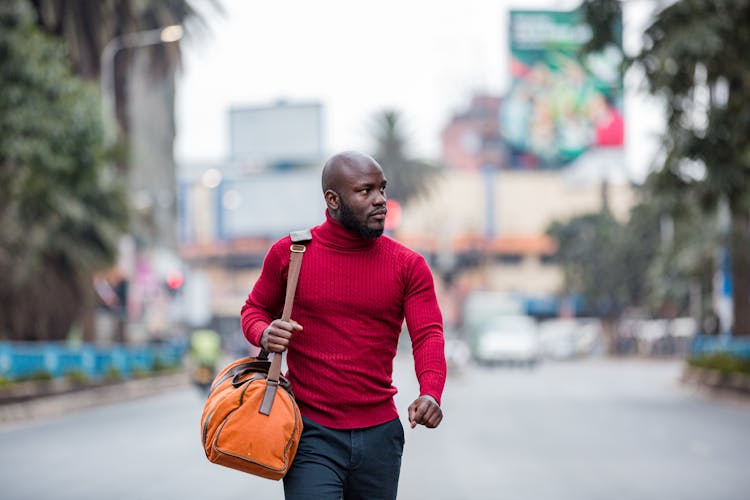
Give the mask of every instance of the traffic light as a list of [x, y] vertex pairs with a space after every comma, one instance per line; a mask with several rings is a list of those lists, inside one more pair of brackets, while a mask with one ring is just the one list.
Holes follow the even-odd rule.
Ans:
[[184, 283], [184, 277], [182, 272], [178, 270], [167, 273], [165, 281], [166, 287], [169, 293], [174, 296], [179, 292]]

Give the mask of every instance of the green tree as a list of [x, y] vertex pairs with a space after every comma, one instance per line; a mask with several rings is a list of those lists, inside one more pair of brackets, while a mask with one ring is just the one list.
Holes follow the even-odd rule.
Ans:
[[546, 232], [558, 242], [558, 257], [563, 270], [566, 293], [579, 295], [583, 298], [588, 313], [609, 319], [616, 319], [626, 307], [645, 307], [647, 294], [647, 272], [657, 249], [658, 223], [653, 213], [643, 206], [634, 207], [629, 224], [619, 223], [608, 210], [575, 217], [568, 221], [557, 221], [552, 223]]
[[63, 44], [41, 33], [34, 25], [33, 13], [25, 1], [13, 0], [0, 6], [0, 161], [0, 312], [0, 335], [18, 340], [63, 339], [90, 300], [91, 276], [95, 270], [111, 262], [115, 254], [117, 240], [125, 226], [125, 198], [117, 179], [104, 165], [98, 93], [94, 87], [84, 84], [72, 74]]
[[[93, 2], [89, 0], [30, 0], [37, 14], [38, 25], [45, 31], [66, 41], [74, 71], [84, 79], [97, 80], [100, 75], [100, 57], [107, 43], [116, 37], [139, 31], [155, 29], [174, 24], [182, 24], [189, 20], [194, 28], [206, 27], [203, 20], [189, 0], [162, 0], [155, 2], [146, 2], [138, 0], [102, 0]], [[118, 54], [115, 63], [115, 83], [116, 115], [120, 130], [127, 136], [129, 125], [127, 110], [127, 83], [129, 66], [132, 60], [130, 51], [124, 50]], [[152, 45], [138, 50], [149, 51], [154, 76], [164, 77], [173, 74], [181, 59], [181, 51], [178, 43]], [[210, 5], [217, 11], [222, 11], [219, 2], [211, 0]]]
[[[746, 51], [750, 41], [750, 2], [746, 0], [679, 0], [657, 10], [643, 37], [643, 46], [640, 52], [630, 57], [630, 62], [642, 69], [649, 92], [663, 98], [666, 104], [667, 131], [663, 139], [664, 162], [655, 182], [664, 193], [681, 193], [695, 200], [705, 209], [714, 211], [720, 203], [726, 203], [730, 216], [727, 241], [730, 254], [733, 289], [734, 335], [750, 335], [750, 59]], [[595, 49], [611, 39], [612, 16], [619, 15], [621, 3], [616, 0], [584, 0], [584, 10], [595, 34], [590, 48]]]
[[437, 167], [408, 155], [408, 138], [403, 128], [403, 121], [399, 112], [394, 110], [386, 110], [375, 115], [373, 123], [373, 135], [375, 142], [375, 149], [374, 158], [380, 163], [388, 180], [388, 197], [403, 204], [423, 194], [429, 189], [430, 181], [438, 172]]
[[557, 240], [559, 260], [564, 273], [565, 293], [582, 296], [588, 314], [594, 314], [614, 321], [625, 309], [636, 309], [651, 316], [692, 315], [699, 321], [709, 312], [713, 287], [713, 279], [720, 248], [714, 213], [707, 213], [689, 199], [678, 196], [668, 196], [664, 193], [655, 194], [653, 182], [658, 178], [652, 176], [640, 190], [641, 201], [631, 209], [627, 223], [620, 223], [611, 216], [607, 210], [579, 216], [567, 221], [555, 221], [548, 229], [548, 233]]
[[[207, 27], [200, 12], [221, 11], [219, 1], [209, 0], [201, 3], [201, 11], [192, 7], [199, 2], [187, 0], [161, 0], [157, 2], [137, 0], [29, 0], [37, 13], [37, 23], [41, 29], [64, 40], [75, 72], [85, 80], [102, 80], [109, 115], [115, 118], [114, 123], [106, 123], [108, 145], [111, 140], [109, 155], [130, 191], [139, 195], [131, 197], [129, 234], [133, 236], [139, 249], [160, 246], [175, 250], [177, 240], [175, 220], [177, 216], [176, 169], [173, 153], [175, 132], [174, 121], [175, 75], [181, 59], [180, 43], [155, 43], [135, 48], [125, 41], [139, 33], [177, 24], [182, 25], [188, 37], [199, 34]], [[104, 55], [106, 47], [117, 47], [119, 43], [122, 48]], [[105, 68], [99, 68], [104, 56], [109, 64]]]
[[712, 308], [713, 280], [721, 249], [721, 239], [716, 222], [717, 216], [716, 211], [703, 207], [687, 193], [665, 190], [659, 184], [664, 178], [656, 173], [648, 178], [642, 190], [644, 198], [640, 205], [653, 213], [659, 223], [661, 235], [659, 249], [649, 267], [647, 277], [648, 281], [649, 303], [656, 306], [669, 303], [682, 307], [681, 314], [691, 313], [699, 322]]

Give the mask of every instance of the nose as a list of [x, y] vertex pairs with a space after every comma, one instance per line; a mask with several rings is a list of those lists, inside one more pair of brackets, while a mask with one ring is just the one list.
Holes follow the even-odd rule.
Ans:
[[386, 204], [386, 196], [384, 192], [380, 191], [378, 191], [373, 201], [373, 204], [377, 206], [382, 206]]

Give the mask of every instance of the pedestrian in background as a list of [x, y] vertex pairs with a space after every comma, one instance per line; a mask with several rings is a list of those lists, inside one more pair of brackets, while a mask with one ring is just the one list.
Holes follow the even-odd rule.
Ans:
[[194, 384], [207, 394], [209, 390], [212, 382], [217, 373], [217, 369], [222, 353], [221, 337], [218, 332], [211, 329], [206, 328], [197, 330], [190, 336], [190, 346], [189, 355], [190, 375]]
[[446, 377], [443, 326], [430, 269], [422, 256], [383, 234], [386, 214], [386, 179], [380, 165], [370, 156], [356, 152], [344, 152], [331, 157], [322, 168], [322, 187], [327, 209], [325, 222], [311, 229], [312, 240], [307, 246], [302, 264], [291, 321], [281, 321], [291, 240], [288, 236], [276, 242], [266, 255], [260, 275], [241, 310], [243, 334], [253, 344], [275, 353], [287, 351], [288, 378], [302, 415], [304, 427], [296, 457], [284, 481], [285, 499], [396, 499], [405, 434], [393, 399], [397, 389], [392, 385], [393, 364], [404, 319], [410, 335], [420, 394], [408, 408], [409, 424], [437, 428], [443, 417], [440, 403]]

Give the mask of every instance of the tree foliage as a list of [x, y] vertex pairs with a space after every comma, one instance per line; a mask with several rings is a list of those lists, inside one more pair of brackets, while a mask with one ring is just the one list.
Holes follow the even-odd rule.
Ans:
[[[688, 197], [706, 210], [713, 211], [722, 200], [727, 204], [731, 218], [728, 229], [727, 244], [730, 250], [733, 287], [734, 334], [750, 335], [750, 60], [746, 51], [750, 41], [750, 0], [677, 0], [656, 11], [650, 25], [644, 32], [642, 49], [629, 59], [642, 69], [648, 89], [652, 94], [662, 97], [666, 105], [667, 130], [663, 140], [664, 161], [661, 169], [653, 174], [653, 183], [658, 192], [670, 197], [679, 194]], [[590, 14], [598, 11], [611, 12], [617, 0], [585, 0], [584, 5], [597, 43], [603, 43], [611, 29], [608, 23]]]
[[[641, 201], [631, 209], [627, 222], [622, 223], [614, 219], [608, 211], [581, 215], [568, 221], [555, 221], [547, 231], [559, 244], [559, 255], [567, 293], [582, 296], [590, 314], [615, 317], [626, 309], [633, 308], [656, 317], [669, 311], [684, 315], [691, 314], [693, 306], [700, 306], [702, 314], [709, 313], [715, 269], [720, 251], [716, 215], [713, 211], [706, 211], [688, 198], [677, 195], [671, 197], [657, 190], [651, 177], [639, 191]], [[698, 298], [701, 304], [691, 303]]]
[[63, 44], [39, 32], [33, 22], [33, 14], [25, 1], [13, 0], [0, 7], [0, 162], [0, 313], [0, 335], [17, 339], [64, 338], [86, 301], [93, 271], [114, 259], [117, 240], [125, 225], [125, 199], [121, 187], [104, 166], [99, 101], [96, 89], [83, 83], [72, 74]]
[[[190, 18], [192, 29], [205, 27], [202, 18], [189, 0], [162, 0], [154, 2], [138, 0], [29, 0], [37, 13], [37, 25], [46, 32], [65, 40], [68, 46], [70, 59], [76, 73], [85, 79], [96, 80], [100, 77], [100, 58], [105, 46], [114, 38], [131, 33], [184, 23]], [[115, 98], [117, 102], [117, 119], [120, 129], [127, 135], [129, 124], [126, 104], [128, 99], [127, 92], [128, 70], [133, 55], [129, 50], [122, 50], [117, 56], [115, 63]], [[180, 44], [175, 43], [157, 44], [137, 49], [150, 54], [152, 74], [162, 77], [173, 74], [181, 60]], [[218, 1], [210, 1], [210, 5], [216, 10], [222, 12]]]
[[399, 112], [392, 110], [385, 110], [375, 116], [373, 124], [373, 135], [375, 142], [375, 149], [374, 158], [380, 163], [388, 180], [388, 197], [401, 203], [405, 203], [425, 193], [429, 188], [429, 182], [438, 172], [436, 167], [424, 161], [411, 157], [408, 152], [408, 139], [403, 127], [403, 121]]
[[[105, 45], [114, 37], [133, 32], [182, 23], [189, 18], [200, 19], [191, 3], [185, 0], [163, 0], [156, 2], [145, 2], [137, 0], [102, 0], [94, 2], [87, 0], [29, 0], [37, 14], [37, 24], [45, 31], [67, 41], [74, 70], [78, 74], [87, 79], [96, 79], [100, 71], [100, 57]], [[162, 72], [173, 69], [180, 64], [180, 44], [158, 44], [149, 47], [155, 62], [155, 69]], [[212, 2], [213, 6], [218, 7], [217, 2]]]
[[628, 224], [619, 223], [608, 210], [575, 217], [568, 221], [555, 221], [548, 229], [548, 234], [557, 240], [559, 247], [558, 255], [564, 274], [566, 293], [582, 296], [588, 313], [612, 318], [617, 316], [627, 307], [648, 307], [648, 268], [656, 253], [658, 244], [658, 220], [655, 214], [645, 206], [636, 206]]

